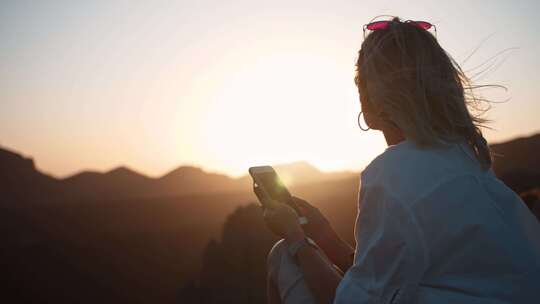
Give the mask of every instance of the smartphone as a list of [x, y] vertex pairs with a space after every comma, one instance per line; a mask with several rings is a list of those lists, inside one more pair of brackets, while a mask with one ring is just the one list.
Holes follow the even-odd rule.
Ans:
[[249, 173], [253, 179], [254, 183], [254, 191], [263, 207], [265, 204], [265, 200], [269, 198], [276, 201], [288, 204], [290, 206], [296, 211], [299, 216], [299, 222], [303, 224], [307, 223], [307, 219], [301, 216], [298, 207], [293, 201], [290, 193], [279, 177], [274, 169], [270, 166], [249, 167]]

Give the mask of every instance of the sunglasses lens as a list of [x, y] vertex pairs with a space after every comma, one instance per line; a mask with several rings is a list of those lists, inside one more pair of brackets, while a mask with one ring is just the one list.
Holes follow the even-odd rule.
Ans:
[[370, 23], [365, 27], [369, 30], [374, 31], [372, 30], [377, 30], [386, 29], [388, 26], [390, 22], [391, 21], [377, 21], [375, 22]]
[[429, 30], [432, 26], [432, 24], [428, 22], [424, 21], [414, 21], [413, 24], [418, 27], [425, 30]]

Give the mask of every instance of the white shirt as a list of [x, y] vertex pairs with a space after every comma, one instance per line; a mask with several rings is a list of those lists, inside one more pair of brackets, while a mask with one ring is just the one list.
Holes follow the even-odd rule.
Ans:
[[491, 170], [483, 171], [469, 148], [462, 144], [451, 144], [445, 148], [420, 149], [409, 140], [389, 148], [372, 162], [362, 173], [358, 215], [355, 228], [356, 252], [353, 266], [347, 271], [336, 292], [335, 303], [540, 303], [540, 224], [517, 195], [496, 178]]

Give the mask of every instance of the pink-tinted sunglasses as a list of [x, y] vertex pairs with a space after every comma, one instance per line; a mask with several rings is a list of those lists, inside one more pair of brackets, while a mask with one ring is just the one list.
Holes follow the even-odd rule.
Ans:
[[[366, 37], [366, 30], [373, 31], [379, 30], [383, 30], [388, 28], [392, 22], [396, 22], [397, 21], [388, 20], [384, 20], [382, 21], [378, 21], [372, 22], [363, 26], [363, 30], [364, 38]], [[426, 21], [419, 21], [407, 20], [402, 23], [408, 23], [414, 26], [424, 30], [428, 30], [432, 28], [435, 30], [435, 36], [437, 32], [435, 25], [432, 24]]]

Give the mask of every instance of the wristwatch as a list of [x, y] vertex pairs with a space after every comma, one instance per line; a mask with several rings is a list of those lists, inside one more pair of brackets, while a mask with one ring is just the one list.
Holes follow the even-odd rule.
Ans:
[[287, 250], [291, 257], [296, 258], [296, 254], [297, 254], [299, 250], [305, 246], [310, 246], [316, 249], [318, 249], [318, 247], [315, 242], [311, 239], [307, 237], [304, 238], [296, 241], [295, 241], [289, 244], [288, 243]]

